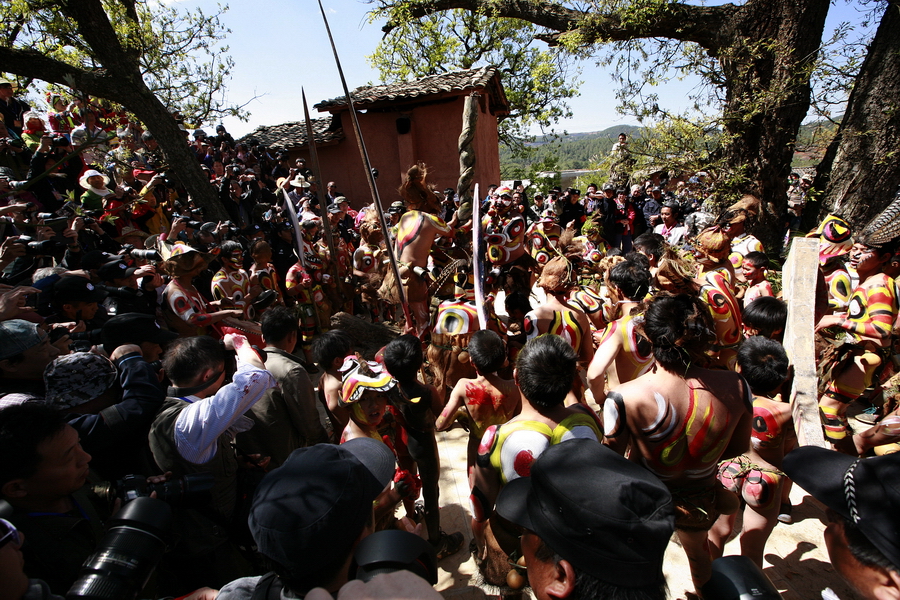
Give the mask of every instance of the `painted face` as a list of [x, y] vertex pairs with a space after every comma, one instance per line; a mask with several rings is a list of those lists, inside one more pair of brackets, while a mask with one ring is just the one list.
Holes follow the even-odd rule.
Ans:
[[855, 243], [851, 249], [849, 261], [850, 266], [859, 272], [868, 273], [875, 272], [880, 266], [883, 260], [876, 249], [870, 247], [860, 243]]
[[745, 279], [750, 282], [756, 282], [761, 281], [764, 277], [764, 268], [757, 267], [745, 260], [741, 266], [742, 272]]
[[243, 256], [243, 250], [234, 250], [227, 255], [227, 259], [230, 265], [234, 268], [239, 268], [242, 266]]
[[371, 427], [376, 427], [380, 425], [384, 417], [387, 404], [387, 398], [382, 392], [370, 392], [365, 393], [359, 401], [353, 405], [353, 412], [356, 419], [359, 423]]

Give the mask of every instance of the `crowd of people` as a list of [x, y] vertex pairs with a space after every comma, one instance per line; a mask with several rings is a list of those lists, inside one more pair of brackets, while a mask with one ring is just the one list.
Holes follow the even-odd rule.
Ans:
[[[666, 598], [663, 553], [675, 534], [689, 560], [695, 595], [701, 598], [741, 510], [740, 553], [760, 568], [767, 539], [778, 522], [791, 523], [790, 485], [794, 481], [830, 508], [826, 540], [834, 566], [868, 599], [900, 593], [899, 500], [890, 474], [899, 468], [900, 409], [881, 391], [893, 368], [900, 256], [879, 219], [857, 232], [833, 214], [809, 234], [819, 240], [819, 298], [816, 313], [823, 432], [832, 449], [797, 448], [789, 401], [792, 374], [782, 341], [789, 309], [780, 296], [779, 258], [750, 233], [762, 207], [749, 195], [717, 215], [706, 204], [707, 174], [587, 186], [587, 191], [496, 186], [475, 200], [429, 186], [425, 165], [414, 165], [383, 216], [376, 204], [340, 194], [340, 182], [318, 181], [303, 159], [231, 137], [223, 127], [184, 133], [231, 219], [212, 221], [182, 187], [150, 133], [103, 103], [52, 96], [48, 114], [31, 110], [0, 82], [0, 439], [0, 568], [9, 598], [58, 598], [82, 582], [85, 564], [104, 542], [104, 525], [142, 496], [172, 503], [171, 537], [152, 578], [137, 585], [142, 597], [247, 598], [390, 597], [436, 597], [425, 558], [424, 578], [402, 572], [352, 584], [373, 552], [375, 532], [401, 531], [424, 540], [424, 553], [438, 561], [463, 550], [467, 535], [441, 529], [439, 480], [442, 469], [466, 469], [471, 489], [471, 552], [491, 593], [517, 598], [527, 582], [537, 598]], [[436, 433], [458, 426], [468, 431], [467, 464], [442, 464]], [[793, 187], [786, 229], [805, 203]], [[851, 428], [847, 410], [861, 404], [864, 427]]]

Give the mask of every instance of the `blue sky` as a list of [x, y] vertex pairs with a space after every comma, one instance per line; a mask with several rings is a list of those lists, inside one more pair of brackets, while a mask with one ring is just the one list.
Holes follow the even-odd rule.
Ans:
[[[261, 125], [271, 125], [302, 119], [301, 87], [305, 88], [312, 116], [318, 116], [311, 106], [321, 100], [344, 95], [316, 0], [233, 0], [223, 18], [224, 24], [232, 30], [227, 41], [235, 63], [229, 88], [229, 102], [242, 103], [257, 95], [247, 108], [252, 113], [248, 123], [226, 118], [224, 122], [232, 134], [243, 135]], [[381, 23], [369, 24], [366, 15], [371, 6], [360, 0], [323, 0], [350, 90], [366, 83], [378, 83], [378, 74], [368, 64], [365, 57], [373, 52], [381, 37]], [[636, 124], [636, 120], [616, 114], [613, 83], [607, 70], [586, 60], [583, 64], [581, 95], [570, 100], [574, 117], [558, 124], [557, 129], [572, 132], [594, 131], [621, 124]], [[658, 89], [662, 105], [671, 110], [685, 109], [687, 92], [696, 84], [693, 80], [672, 82]], [[860, 17], [856, 4], [845, 0], [834, 0], [826, 27], [826, 39], [835, 25], [842, 21], [859, 21]], [[215, 11], [217, 3], [213, 0], [166, 0], [167, 4], [185, 8], [201, 7], [205, 12]]]

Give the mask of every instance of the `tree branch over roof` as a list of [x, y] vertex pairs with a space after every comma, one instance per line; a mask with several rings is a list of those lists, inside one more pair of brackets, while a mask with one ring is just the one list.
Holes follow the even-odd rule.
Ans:
[[[616, 10], [580, 10], [545, 0], [412, 0], [404, 2], [382, 2], [382, 6], [402, 4], [407, 17], [417, 18], [452, 9], [464, 9], [494, 16], [520, 19], [548, 29], [554, 32], [536, 36], [549, 43], [582, 46], [605, 42], [661, 37], [697, 43], [714, 54], [729, 42], [729, 37], [721, 35], [737, 12], [745, 8], [729, 4], [718, 6], [698, 6], [664, 0], [644, 0]], [[390, 20], [383, 28], [387, 34], [398, 25]]]

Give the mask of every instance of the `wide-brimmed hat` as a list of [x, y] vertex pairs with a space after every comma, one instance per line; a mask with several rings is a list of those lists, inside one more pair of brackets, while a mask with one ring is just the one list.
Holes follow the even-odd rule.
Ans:
[[371, 516], [372, 504], [393, 478], [396, 464], [394, 455], [384, 442], [367, 438], [357, 438], [340, 445], [320, 444], [295, 450], [280, 467], [266, 474], [256, 489], [248, 521], [249, 528], [260, 553], [282, 566], [286, 574], [298, 579], [326, 570], [346, 560]]
[[162, 346], [178, 338], [178, 334], [160, 327], [154, 316], [140, 313], [127, 313], [113, 317], [103, 325], [101, 333], [101, 340], [107, 352], [112, 353], [117, 347], [127, 344], [139, 345], [144, 342], [156, 343]]
[[311, 184], [307, 180], [303, 175], [298, 175], [290, 182], [293, 187], [305, 188], [309, 188]]
[[549, 447], [530, 467], [530, 476], [516, 478], [502, 488], [495, 506], [500, 516], [533, 532], [557, 554], [580, 570], [602, 581], [628, 588], [642, 587], [664, 582], [663, 559], [674, 528], [674, 508], [671, 493], [652, 473], [595, 440], [574, 438]]
[[900, 454], [893, 454], [863, 459], [820, 447], [806, 446], [792, 451], [784, 458], [783, 469], [790, 479], [818, 500], [856, 526], [863, 535], [894, 565], [895, 569], [900, 570]]
[[824, 265], [832, 258], [848, 254], [853, 244], [850, 224], [842, 218], [830, 213], [815, 230], [806, 237], [819, 237], [818, 251], [820, 264]]
[[[369, 391], [382, 392], [390, 390], [396, 386], [396, 382], [387, 371], [382, 364], [375, 362], [366, 362], [354, 356], [347, 356], [339, 370], [342, 374], [342, 391], [340, 403], [343, 407], [360, 400], [364, 393]], [[365, 367], [372, 375], [362, 372]]]
[[79, 184], [82, 188], [86, 189], [90, 189], [92, 187], [87, 181], [89, 177], [99, 176], [103, 178], [104, 186], [108, 186], [110, 182], [110, 178], [106, 175], [94, 169], [90, 169], [85, 171], [79, 179]]
[[196, 256], [201, 256], [206, 266], [216, 257], [208, 253], [202, 252], [186, 244], [179, 243], [172, 245], [166, 242], [157, 243], [157, 250], [165, 261], [166, 269], [170, 276], [178, 276], [192, 270], [195, 266]]

